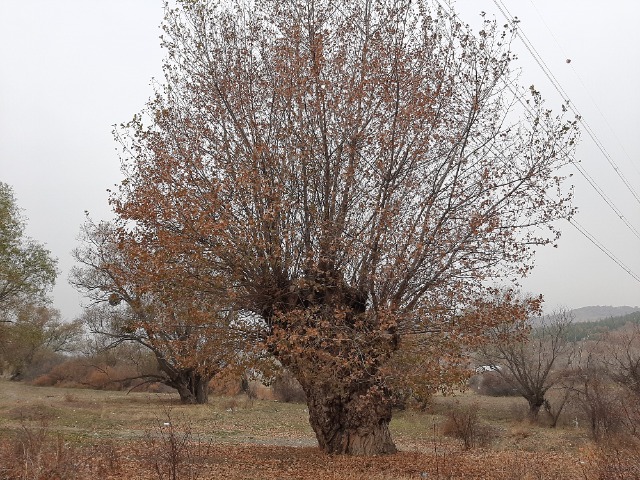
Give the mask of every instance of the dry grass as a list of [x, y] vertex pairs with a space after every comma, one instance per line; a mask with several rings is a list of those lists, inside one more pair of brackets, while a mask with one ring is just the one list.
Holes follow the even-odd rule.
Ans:
[[[0, 466], [0, 478], [40, 478], [44, 467], [56, 467], [48, 473], [48, 478], [163, 478], [153, 466], [164, 448], [169, 459], [173, 445], [168, 430], [187, 445], [192, 441], [191, 451], [182, 450], [182, 460], [191, 474], [180, 478], [276, 479], [283, 478], [407, 479], [428, 478], [432, 479], [471, 478], [519, 479], [592, 478], [585, 474], [585, 462], [593, 461], [595, 453], [584, 446], [589, 444], [587, 432], [574, 428], [551, 429], [522, 422], [513, 417], [515, 398], [487, 398], [465, 393], [453, 397], [437, 397], [429, 412], [404, 411], [396, 414], [391, 428], [401, 454], [375, 458], [328, 457], [317, 449], [305, 405], [249, 400], [244, 397], [214, 397], [209, 405], [180, 406], [177, 395], [96, 391], [31, 386], [0, 380]], [[459, 441], [443, 437], [440, 427], [454, 404], [474, 406], [480, 418], [497, 432], [497, 439], [487, 448], [464, 451]], [[168, 411], [177, 422], [169, 421], [173, 430], [161, 429]], [[38, 441], [26, 449], [24, 439], [30, 436]], [[31, 464], [30, 477], [24, 470], [27, 456]], [[147, 441], [154, 430], [157, 441]]]

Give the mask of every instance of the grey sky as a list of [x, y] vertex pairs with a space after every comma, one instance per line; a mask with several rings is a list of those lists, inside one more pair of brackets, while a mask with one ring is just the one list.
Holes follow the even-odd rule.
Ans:
[[[60, 262], [61, 274], [53, 294], [55, 306], [69, 319], [79, 314], [81, 299], [66, 282], [84, 209], [96, 220], [110, 217], [106, 191], [120, 180], [119, 164], [111, 132], [113, 124], [126, 121], [141, 109], [152, 92], [151, 77], [160, 77], [163, 52], [159, 47], [160, 23], [163, 15], [162, 0], [0, 0], [0, 180], [11, 185], [29, 221], [27, 233], [48, 246]], [[585, 0], [534, 0], [507, 1], [511, 13], [521, 19], [521, 28], [543, 58], [630, 183], [640, 192], [640, 154], [638, 113], [640, 109], [640, 31], [636, 24], [640, 6], [631, 0], [611, 0], [607, 3]], [[537, 268], [524, 285], [527, 290], [545, 295], [548, 307], [598, 305], [640, 305], [640, 285], [566, 222], [558, 249], [544, 248], [538, 253]], [[573, 168], [578, 213], [577, 220], [635, 273], [640, 276], [640, 241]], [[640, 204], [633, 198], [589, 137], [584, 134], [577, 155], [588, 172], [634, 226], [640, 231]], [[558, 109], [560, 98], [520, 42], [516, 40], [522, 85], [535, 84], [553, 109]], [[505, 22], [492, 0], [457, 0], [457, 11], [466, 22], [476, 23], [481, 10]]]

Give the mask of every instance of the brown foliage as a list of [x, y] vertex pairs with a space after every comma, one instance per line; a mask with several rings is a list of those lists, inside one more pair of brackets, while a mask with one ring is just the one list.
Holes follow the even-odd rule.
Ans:
[[609, 438], [607, 442], [602, 443], [586, 450], [584, 463], [585, 478], [589, 480], [619, 480], [636, 479], [640, 478], [640, 442], [636, 439], [626, 437], [614, 436]]
[[83, 319], [90, 331], [100, 339], [103, 352], [127, 342], [136, 344], [153, 353], [160, 371], [154, 379], [177, 390], [183, 403], [206, 403], [208, 399], [208, 382], [223, 370], [237, 368], [250, 356], [247, 349], [243, 352], [245, 336], [252, 332], [250, 327], [245, 331], [234, 313], [221, 307], [212, 296], [185, 292], [179, 280], [181, 272], [175, 273], [174, 260], [155, 252], [155, 257], [162, 257], [164, 268], [141, 261], [144, 256], [136, 244], [122, 240], [113, 226], [106, 223], [95, 224], [88, 220], [83, 227], [83, 245], [74, 252], [81, 266], [73, 270], [72, 281], [76, 287], [91, 297], [97, 304], [84, 312]]
[[[543, 453], [523, 451], [491, 452], [473, 450], [461, 453], [442, 444], [428, 452], [403, 452], [384, 457], [370, 457], [328, 456], [316, 448], [298, 448], [277, 446], [220, 444], [207, 446], [191, 445], [193, 455], [200, 448], [209, 450], [207, 455], [195, 457], [192, 466], [196, 478], [235, 480], [257, 479], [272, 480], [280, 479], [313, 480], [324, 478], [351, 480], [409, 480], [424, 478], [440, 480], [464, 478], [474, 480], [527, 480], [533, 478], [551, 478], [601, 480], [612, 478], [636, 478], [631, 476], [597, 476], [598, 471], [608, 472], [605, 464], [594, 463], [601, 460], [595, 452], [586, 452], [580, 463], [573, 454]], [[6, 438], [0, 438], [0, 478], [35, 480], [50, 478], [81, 480], [90, 479], [118, 480], [123, 478], [160, 479], [152, 459], [159, 458], [158, 442], [150, 449], [150, 444], [129, 441], [125, 442], [97, 441], [86, 447], [74, 447], [59, 465], [55, 460], [56, 438], [49, 436], [45, 444], [48, 454], [40, 457], [49, 467], [25, 470], [22, 457], [15, 455], [14, 444]], [[182, 464], [184, 473], [189, 473], [188, 465]], [[621, 459], [618, 467], [624, 466], [627, 460]], [[632, 472], [635, 465], [630, 465], [626, 473]], [[44, 477], [38, 475], [44, 472], [50, 476]]]
[[149, 376], [157, 376], [157, 372], [153, 370], [148, 370], [141, 365], [128, 361], [126, 357], [126, 349], [120, 349], [121, 358], [105, 358], [104, 356], [80, 357], [69, 359], [58, 364], [29, 383], [36, 386], [49, 386], [79, 388], [89, 388], [103, 390], [168, 391], [172, 390], [165, 386], [160, 387], [157, 381], [148, 382]]
[[210, 392], [215, 395], [231, 396], [235, 396], [241, 393], [242, 389], [242, 382], [241, 375], [234, 371], [230, 370], [214, 377], [209, 383]]
[[34, 427], [23, 421], [20, 429], [13, 433], [9, 442], [1, 442], [0, 447], [0, 478], [18, 478], [27, 480], [52, 479], [74, 479], [78, 461], [74, 447], [63, 439], [60, 434], [53, 435], [48, 432], [47, 425], [45, 421]]

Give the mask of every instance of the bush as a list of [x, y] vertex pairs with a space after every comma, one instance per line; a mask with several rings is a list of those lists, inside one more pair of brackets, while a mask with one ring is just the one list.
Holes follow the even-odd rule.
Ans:
[[517, 389], [507, 382], [499, 373], [493, 372], [486, 372], [476, 376], [479, 377], [476, 389], [477, 393], [481, 395], [497, 397], [514, 396], [520, 395]]
[[157, 418], [156, 428], [146, 433], [144, 442], [146, 449], [145, 457], [150, 468], [160, 480], [166, 479], [175, 480], [179, 478], [186, 478], [194, 480], [200, 477], [204, 465], [203, 460], [208, 457], [211, 449], [211, 444], [202, 441], [199, 435], [195, 434], [191, 424], [183, 418], [177, 418], [170, 408], [165, 408], [163, 419]]
[[66, 363], [69, 359], [69, 357], [58, 353], [55, 353], [44, 349], [36, 352], [31, 361], [24, 369], [19, 379], [27, 382], [32, 381], [40, 376], [45, 374], [60, 365]]
[[488, 446], [492, 440], [494, 435], [490, 427], [482, 424], [479, 419], [477, 404], [463, 407], [459, 405], [452, 406], [446, 414], [446, 419], [441, 426], [442, 434], [451, 437], [461, 440], [465, 449]]
[[81, 386], [90, 387], [85, 381], [94, 367], [90, 366], [91, 361], [84, 358], [73, 358], [53, 367], [47, 373], [36, 378], [31, 383], [37, 386], [50, 386], [77, 387]]
[[302, 403], [306, 402], [306, 396], [300, 384], [289, 371], [284, 370], [278, 374], [271, 385], [274, 397], [278, 401], [290, 403]]
[[602, 442], [596, 447], [588, 451], [585, 459], [583, 468], [585, 479], [602, 480], [615, 480], [640, 479], [640, 442], [636, 439], [618, 436], [610, 436], [606, 443]]
[[41, 420], [37, 425], [31, 424], [24, 419], [19, 429], [8, 435], [0, 436], [0, 479], [40, 480], [44, 479], [71, 480], [78, 478], [122, 478], [120, 466], [120, 458], [113, 442], [102, 442], [83, 449], [66, 440], [61, 434], [54, 434], [50, 430], [46, 420]]
[[622, 432], [625, 426], [624, 417], [624, 406], [622, 401], [621, 392], [605, 377], [601, 375], [597, 375], [592, 372], [590, 376], [585, 382], [578, 396], [578, 401], [583, 411], [587, 424], [589, 425], [591, 434], [594, 441], [599, 442]]
[[73, 388], [87, 388], [105, 390], [122, 390], [135, 389], [136, 391], [159, 392], [174, 391], [170, 387], [154, 382], [150, 382], [144, 376], [137, 365], [124, 362], [105, 362], [105, 358], [82, 357], [70, 359], [55, 365], [47, 372], [34, 379], [31, 383], [36, 386], [51, 386]]

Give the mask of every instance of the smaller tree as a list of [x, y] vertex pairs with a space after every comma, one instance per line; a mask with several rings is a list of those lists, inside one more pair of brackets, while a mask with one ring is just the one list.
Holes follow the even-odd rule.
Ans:
[[[492, 341], [480, 349], [479, 356], [482, 364], [491, 366], [493, 370], [517, 390], [520, 395], [526, 399], [529, 405], [529, 419], [537, 420], [540, 409], [544, 407], [551, 414], [554, 426], [567, 398], [565, 397], [553, 411], [547, 396], [549, 390], [566, 378], [567, 367], [573, 362], [574, 344], [568, 339], [567, 332], [573, 320], [572, 312], [563, 309], [551, 315], [536, 319], [530, 319], [515, 326], [503, 324], [491, 331]], [[517, 336], [518, 331], [522, 334]]]
[[584, 381], [580, 392], [585, 402], [585, 412], [590, 415], [593, 436], [597, 439], [610, 434], [622, 434], [640, 440], [640, 324], [628, 324], [623, 327], [604, 334], [592, 347], [589, 358], [590, 362], [586, 363], [583, 372]]
[[608, 370], [612, 379], [618, 384], [622, 386], [639, 399], [640, 399], [640, 325], [636, 324], [631, 324], [606, 336], [606, 340], [611, 346], [610, 354], [607, 359]]
[[83, 331], [82, 323], [78, 320], [71, 322], [62, 322], [58, 310], [43, 305], [29, 304], [19, 308], [12, 319], [4, 324], [0, 333], [0, 358], [1, 362], [8, 371], [12, 380], [21, 380], [38, 361], [55, 354], [74, 352], [78, 347]]
[[[208, 385], [210, 380], [224, 370], [238, 367], [242, 359], [233, 357], [234, 351], [238, 353], [238, 345], [233, 343], [233, 337], [228, 334], [226, 343], [221, 340], [220, 329], [226, 328], [220, 323], [224, 321], [223, 317], [217, 317], [217, 324], [211, 314], [200, 311], [182, 312], [167, 308], [163, 310], [147, 304], [146, 314], [124, 303], [121, 307], [98, 305], [87, 309], [82, 317], [90, 332], [101, 337], [104, 350], [110, 350], [126, 343], [138, 344], [152, 353], [157, 363], [158, 371], [141, 372], [139, 378], [157, 381], [177, 390], [183, 404], [203, 404], [208, 402]], [[119, 382], [132, 379], [113, 379]]]
[[597, 443], [620, 432], [623, 426], [622, 413], [623, 407], [620, 395], [621, 391], [611, 379], [607, 366], [608, 350], [612, 347], [601, 338], [594, 342], [586, 342], [579, 351], [577, 376], [573, 386], [577, 403], [585, 415], [593, 438]]
[[107, 223], [94, 224], [88, 221], [83, 229], [83, 245], [73, 253], [81, 265], [72, 271], [71, 282], [94, 302], [94, 306], [86, 310], [83, 319], [90, 332], [105, 339], [104, 347], [108, 349], [126, 342], [136, 343], [151, 351], [156, 358], [161, 375], [148, 373], [143, 376], [163, 383], [177, 390], [183, 403], [190, 404], [208, 403], [208, 382], [223, 370], [242, 367], [249, 357], [243, 347], [247, 335], [252, 335], [256, 328], [240, 319], [234, 311], [220, 307], [212, 293], [185, 288], [189, 280], [177, 266], [181, 260], [167, 249], [150, 251], [142, 248], [135, 238]]

